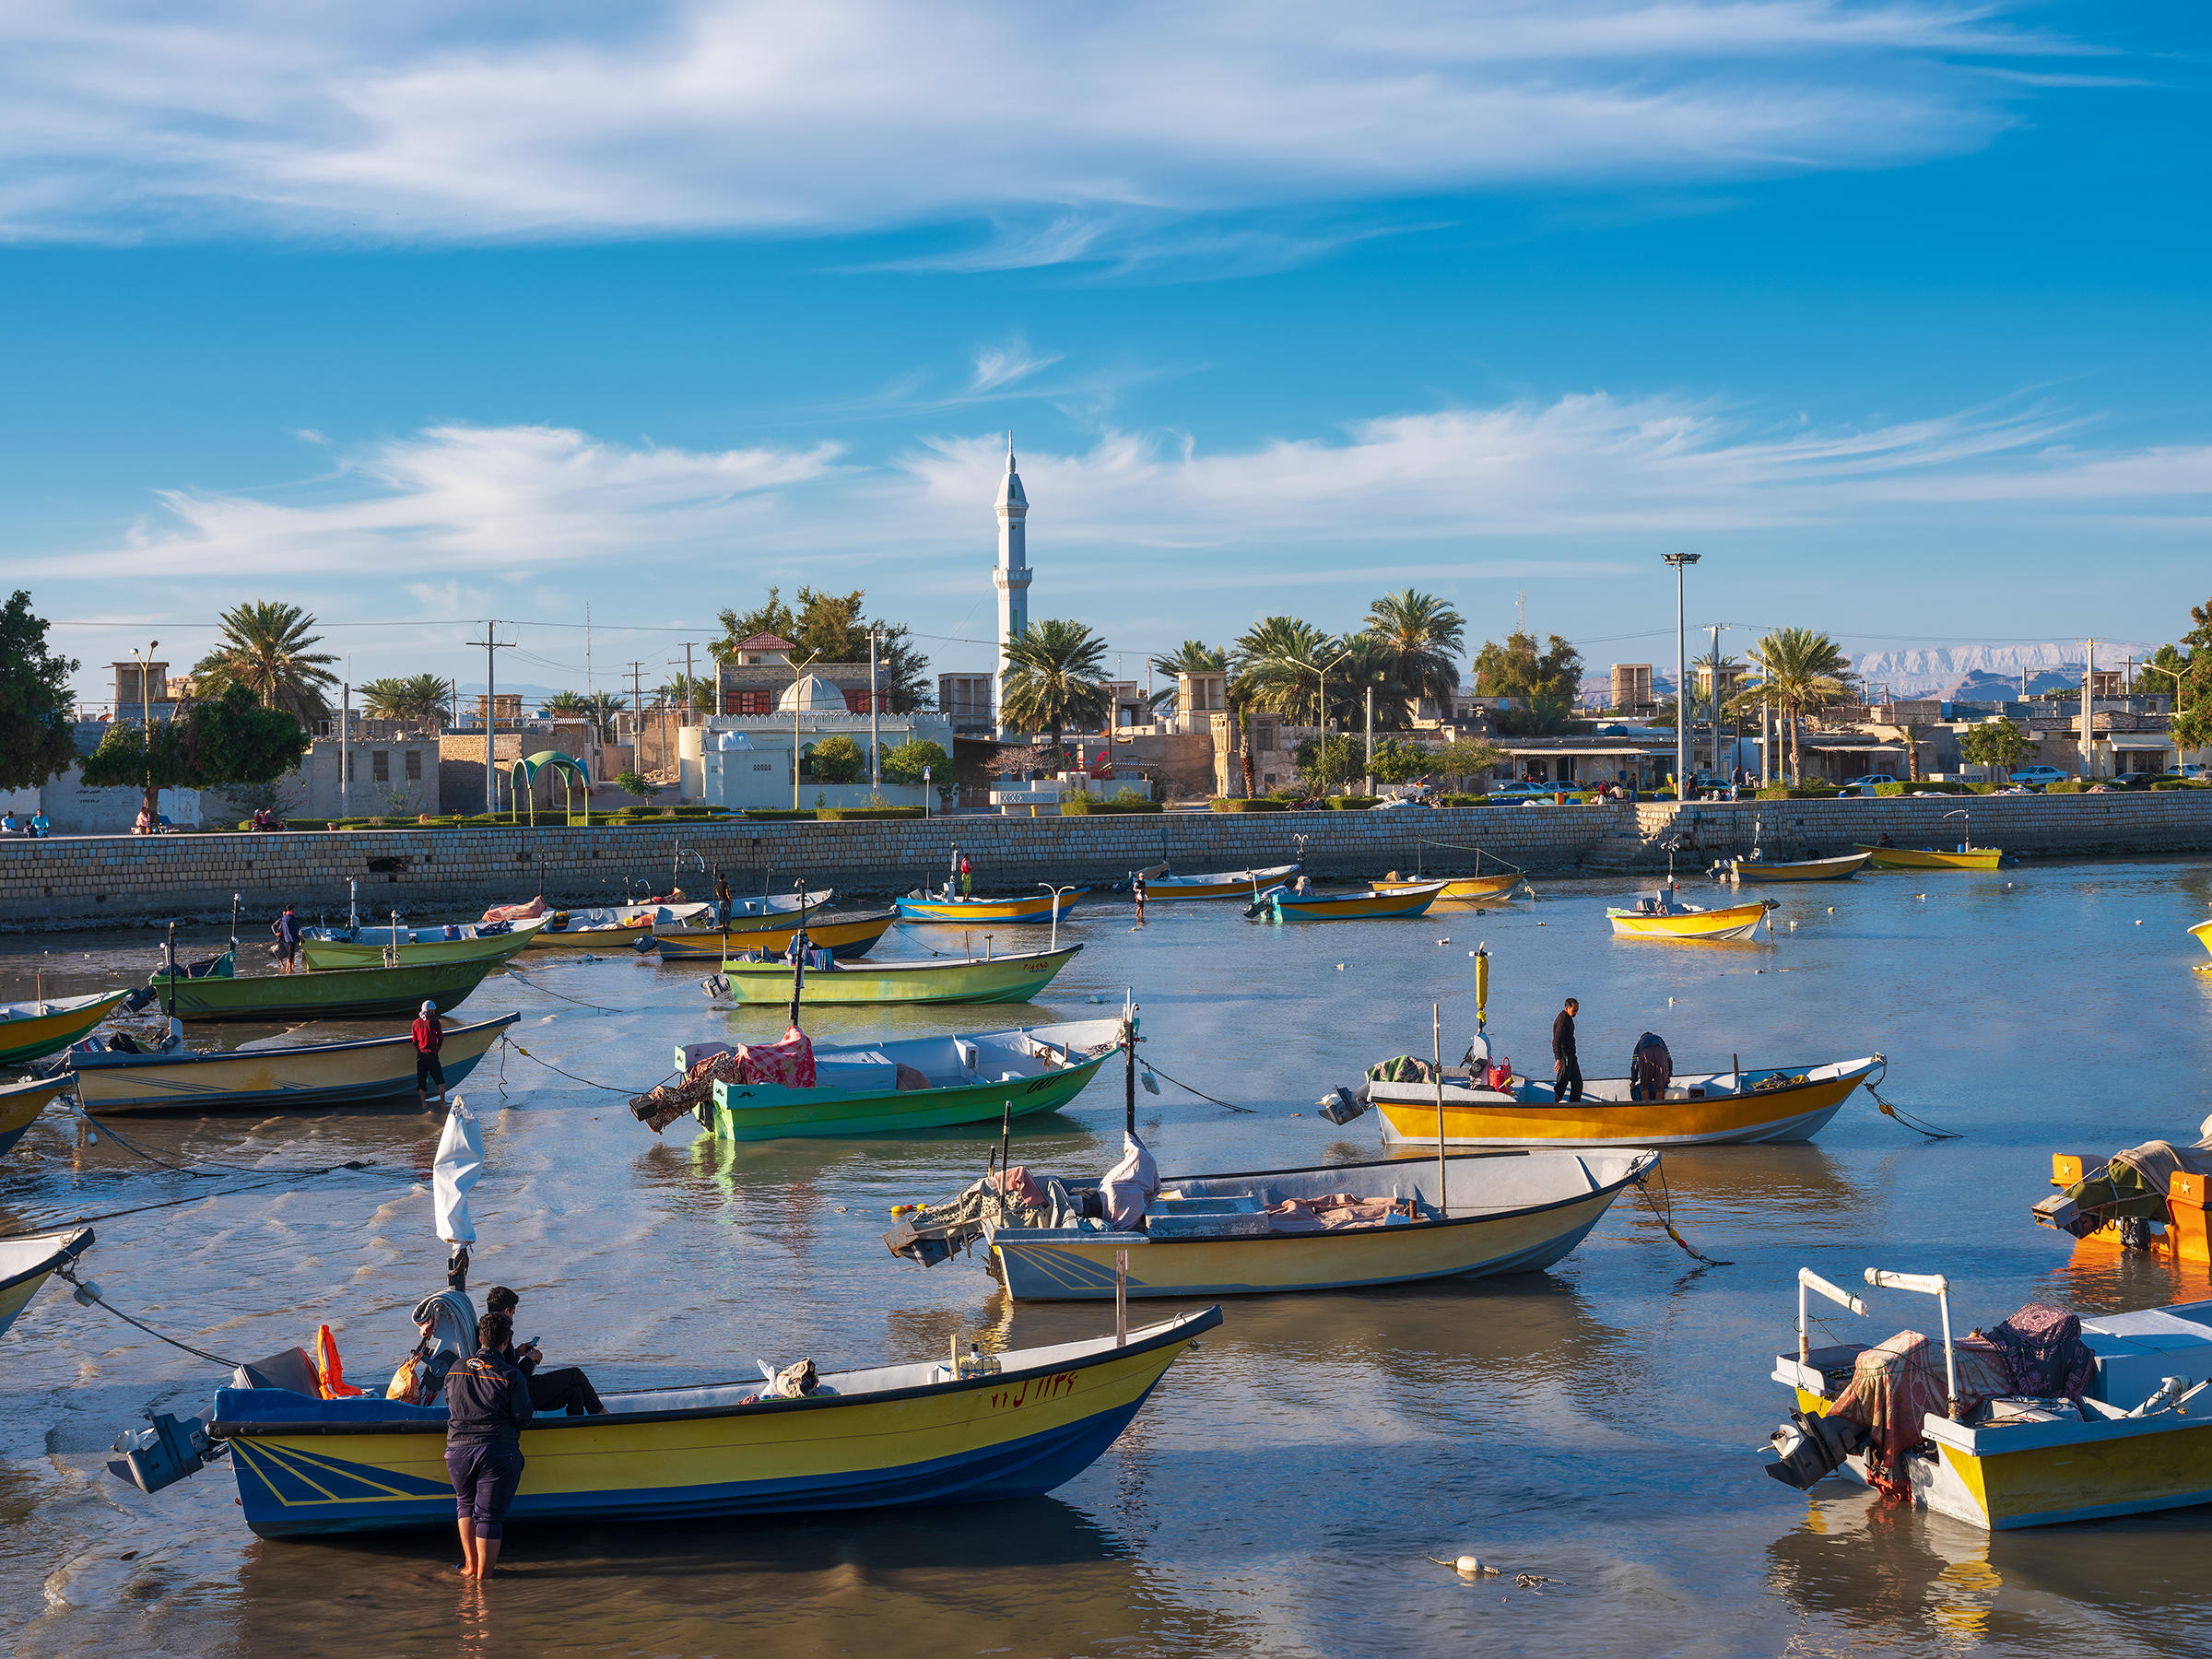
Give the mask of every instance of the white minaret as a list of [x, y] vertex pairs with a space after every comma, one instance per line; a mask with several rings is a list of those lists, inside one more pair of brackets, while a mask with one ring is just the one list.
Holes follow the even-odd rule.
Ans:
[[1005, 702], [1005, 680], [1007, 665], [1006, 643], [1014, 634], [1026, 630], [1028, 620], [1027, 594], [1032, 575], [1026, 562], [1025, 520], [1029, 505], [1018, 473], [1010, 434], [1006, 473], [995, 501], [1000, 532], [994, 582], [998, 591], [998, 644], [994, 684], [994, 719], [1001, 731], [1006, 728], [1000, 713]]

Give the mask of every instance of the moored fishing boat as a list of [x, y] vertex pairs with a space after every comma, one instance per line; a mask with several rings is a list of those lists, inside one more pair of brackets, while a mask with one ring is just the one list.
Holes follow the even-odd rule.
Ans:
[[77, 1228], [45, 1234], [0, 1239], [0, 1333], [5, 1333], [52, 1274], [72, 1263], [96, 1241], [91, 1228]]
[[1700, 907], [1681, 901], [1678, 885], [1670, 881], [1631, 908], [1608, 907], [1606, 912], [1614, 934], [1622, 937], [1702, 941], [1750, 940], [1776, 905], [1773, 901], [1759, 900], [1724, 906]]
[[[809, 968], [801, 988], [802, 1006], [830, 1005], [964, 1003], [982, 1004], [1023, 1002], [1041, 993], [1082, 946], [966, 959], [938, 959], [889, 962], [873, 959], [853, 967]], [[746, 1004], [787, 1004], [792, 996], [793, 968], [781, 961], [724, 961], [718, 976], [730, 1001]]]
[[1760, 884], [1848, 879], [1867, 863], [1870, 854], [1863, 851], [1830, 857], [1812, 857], [1786, 862], [1764, 859], [1756, 851], [1751, 857], [1719, 860], [1712, 868], [1715, 875], [1741, 883]]
[[37, 1077], [0, 1085], [0, 1158], [9, 1153], [49, 1103], [70, 1086], [66, 1075], [56, 1077]]
[[924, 897], [917, 892], [896, 900], [898, 914], [903, 921], [967, 926], [987, 922], [1053, 922], [1069, 912], [1090, 889], [1080, 887], [1024, 896], [1000, 898]]
[[1146, 877], [1147, 900], [1174, 900], [1253, 899], [1261, 888], [1293, 877], [1300, 867], [1296, 862], [1283, 865], [1176, 876], [1165, 875]]
[[[285, 1037], [264, 1039], [224, 1052], [196, 1052], [181, 1048], [151, 1052], [72, 1050], [65, 1058], [81, 1105], [89, 1111], [204, 1111], [234, 1107], [285, 1108], [407, 1098], [415, 1095], [416, 1053], [411, 1035], [300, 1043]], [[449, 1088], [465, 1079], [518, 1013], [465, 1025], [448, 1022], [440, 1057]]]
[[1287, 886], [1273, 887], [1260, 893], [1243, 912], [1247, 919], [1288, 922], [1335, 921], [1418, 917], [1435, 902], [1446, 884], [1435, 881], [1359, 892], [1338, 894], [1298, 894]]
[[2003, 850], [1994, 847], [1908, 848], [1853, 842], [1854, 849], [1867, 854], [1869, 868], [1888, 870], [1909, 869], [1949, 869], [1994, 870], [2001, 866]]
[[532, 938], [547, 924], [543, 918], [517, 923], [462, 924], [409, 927], [403, 925], [308, 929], [301, 932], [300, 953], [311, 971], [406, 965], [482, 959], [497, 965], [527, 948]]
[[[1475, 853], [1475, 870], [1464, 876], [1434, 877], [1418, 866], [1414, 877], [1405, 879], [1394, 869], [1381, 880], [1370, 881], [1371, 889], [1378, 891], [1431, 880], [1440, 880], [1444, 884], [1439, 895], [1439, 902], [1512, 898], [1518, 889], [1532, 899], [1535, 896], [1524, 872], [1510, 864], [1488, 875], [1483, 872], [1484, 853], [1481, 848], [1424, 841], [1422, 847], [1437, 847]], [[1489, 863], [1497, 866], [1502, 862], [1492, 856]]]
[[[2212, 952], [2212, 919], [2193, 926], [2186, 931], [2202, 944], [2208, 952]], [[2194, 971], [2204, 972], [2212, 972], [2212, 963], [2195, 965]]]
[[1811, 1346], [1807, 1333], [1807, 1294], [1818, 1294], [1863, 1317], [1869, 1311], [1860, 1298], [1801, 1268], [1796, 1351], [1775, 1355], [1771, 1376], [1792, 1391], [1794, 1410], [1770, 1439], [1778, 1458], [1766, 1470], [1788, 1486], [1804, 1490], [1831, 1474], [1877, 1488], [1891, 1498], [1989, 1530], [2006, 1530], [2147, 1512], [2212, 1501], [2212, 1418], [2183, 1409], [2212, 1376], [2212, 1303], [2201, 1302], [2088, 1317], [2035, 1302], [1963, 1339], [1953, 1339], [1945, 1277], [1867, 1269], [1867, 1285], [1935, 1296], [1941, 1313], [1941, 1347], [1918, 1331], [1900, 1331], [1882, 1343]]
[[43, 999], [0, 1005], [0, 1065], [26, 1062], [60, 1051], [90, 1032], [132, 993], [126, 990], [71, 997]]
[[446, 1013], [462, 1002], [500, 961], [478, 959], [237, 977], [234, 954], [227, 950], [198, 974], [162, 970], [149, 975], [149, 1001], [172, 1017], [189, 1021], [269, 1020], [412, 1016], [426, 999]]
[[[730, 928], [686, 929], [665, 933], [656, 928], [652, 936], [663, 960], [724, 960], [746, 955], [775, 956], [786, 951], [802, 923], [795, 918], [744, 923]], [[803, 923], [808, 938], [818, 948], [830, 950], [839, 961], [864, 957], [900, 917], [896, 909], [872, 912], [844, 912], [806, 917]]]
[[[524, 1471], [509, 1518], [530, 1522], [669, 1521], [1012, 1500], [1048, 1493], [1086, 1469], [1117, 1439], [1171, 1363], [1221, 1316], [1213, 1307], [1114, 1335], [1002, 1352], [956, 1371], [948, 1359], [823, 1371], [812, 1392], [777, 1398], [760, 1380], [601, 1393], [606, 1413], [585, 1417], [535, 1416], [520, 1435]], [[258, 1536], [286, 1537], [452, 1524], [454, 1497], [445, 1461], [446, 1409], [374, 1398], [324, 1400], [288, 1387], [222, 1388], [206, 1434], [229, 1446], [245, 1523]]]

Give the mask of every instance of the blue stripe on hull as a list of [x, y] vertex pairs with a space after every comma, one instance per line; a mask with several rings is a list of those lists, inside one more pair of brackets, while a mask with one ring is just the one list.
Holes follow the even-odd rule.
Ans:
[[[1151, 1390], [1127, 1405], [1054, 1430], [966, 1454], [878, 1471], [667, 1489], [520, 1495], [508, 1518], [520, 1521], [719, 1518], [887, 1507], [949, 1504], [1037, 1496], [1056, 1488], [1093, 1464], [1125, 1429]], [[376, 1501], [373, 1513], [363, 1514], [358, 1503], [281, 1505], [247, 1462], [234, 1458], [246, 1522], [253, 1532], [263, 1537], [300, 1536], [451, 1524], [456, 1511], [451, 1495]], [[390, 1479], [378, 1471], [363, 1471], [372, 1481]]]

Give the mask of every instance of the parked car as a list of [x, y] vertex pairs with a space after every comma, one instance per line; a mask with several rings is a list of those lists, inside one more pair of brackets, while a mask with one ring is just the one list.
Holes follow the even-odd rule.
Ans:
[[2033, 765], [2014, 770], [2008, 776], [2011, 782], [2040, 791], [2046, 788], [2051, 783], [2066, 781], [2071, 775], [2062, 768], [2049, 765]]
[[1556, 784], [1514, 782], [1494, 786], [1488, 792], [1491, 796], [1507, 800], [1523, 800], [1548, 799], [1561, 791], [1576, 793], [1580, 786], [1571, 782]]
[[1901, 781], [1888, 773], [1869, 773], [1852, 780], [1840, 786], [1840, 793], [1853, 794], [1871, 796], [1879, 785], [1898, 783]]

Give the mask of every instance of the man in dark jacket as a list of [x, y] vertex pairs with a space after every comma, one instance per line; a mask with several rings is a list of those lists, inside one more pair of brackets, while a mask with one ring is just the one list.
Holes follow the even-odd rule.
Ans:
[[[527, 1345], [512, 1354], [512, 1362], [527, 1377], [532, 1407], [540, 1412], [560, 1410], [571, 1416], [605, 1414], [606, 1409], [583, 1370], [573, 1367], [540, 1370], [543, 1355], [534, 1345]], [[519, 1307], [518, 1292], [497, 1284], [485, 1292], [488, 1310], [515, 1317]]]
[[1552, 1038], [1552, 1047], [1555, 1063], [1555, 1102], [1579, 1102], [1583, 1098], [1583, 1078], [1580, 1070], [1576, 1045], [1575, 1020], [1579, 1008], [1578, 1000], [1569, 997], [1555, 1020]]
[[456, 1495], [459, 1530], [464, 1552], [461, 1573], [478, 1580], [489, 1576], [500, 1555], [504, 1516], [519, 1487], [524, 1462], [519, 1444], [520, 1432], [532, 1417], [528, 1381], [512, 1359], [512, 1320], [503, 1312], [487, 1312], [477, 1321], [477, 1352], [451, 1370], [444, 1385], [449, 1415], [446, 1460]]

